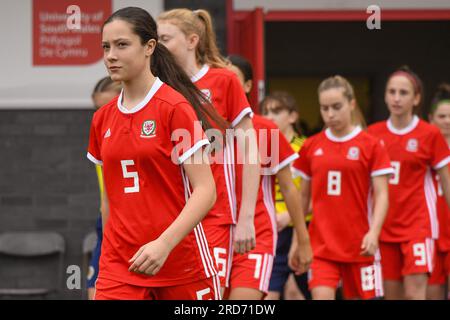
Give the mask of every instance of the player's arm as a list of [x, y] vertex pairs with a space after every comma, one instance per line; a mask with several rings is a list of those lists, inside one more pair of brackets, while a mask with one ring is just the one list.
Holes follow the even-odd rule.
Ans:
[[442, 188], [443, 194], [446, 200], [448, 206], [450, 207], [450, 176], [448, 166], [445, 166], [437, 170], [438, 176], [439, 174], [440, 181]]
[[254, 216], [257, 196], [260, 178], [260, 162], [256, 134], [250, 117], [246, 116], [235, 126], [238, 149], [238, 155], [244, 155], [243, 162], [242, 185], [242, 195], [241, 206], [239, 209], [239, 216], [236, 227], [234, 243], [235, 251], [242, 254], [251, 250], [255, 247], [256, 243], [255, 239], [254, 220]]
[[105, 189], [103, 189], [101, 200], [101, 204], [100, 208], [102, 220], [102, 227], [103, 233], [105, 229], [106, 223], [109, 217], [109, 202]]
[[381, 231], [388, 209], [388, 183], [389, 175], [382, 175], [378, 176], [372, 177], [373, 192], [374, 200], [374, 204], [372, 220], [370, 228], [368, 232], [364, 237], [361, 246], [361, 255], [369, 256], [374, 255], [378, 247], [378, 241]]
[[306, 227], [305, 220], [304, 211], [302, 210], [301, 195], [294, 184], [289, 166], [286, 166], [277, 172], [277, 176], [281, 192], [285, 201], [289, 214], [293, 222], [296, 233], [297, 251], [298, 255], [296, 259], [298, 264], [296, 271], [300, 274], [307, 271], [312, 260], [312, 251], [308, 232]]
[[[301, 183], [301, 188], [297, 191], [300, 196], [300, 203], [302, 212], [308, 212], [311, 194], [311, 183], [309, 179], [302, 178]], [[297, 275], [301, 274], [297, 256], [298, 250], [297, 246], [298, 246], [297, 236], [294, 232], [289, 253], [288, 263], [290, 268], [295, 271]]]
[[[203, 154], [203, 149], [198, 149], [183, 165], [184, 169], [192, 187], [192, 193], [186, 204], [178, 216], [170, 226], [155, 240], [141, 247], [135, 255], [130, 260], [131, 265], [129, 271], [144, 273], [148, 275], [155, 275], [163, 265], [167, 257], [174, 247], [178, 245], [181, 240], [186, 237], [205, 216], [215, 203], [216, 197], [216, 191], [215, 184], [208, 161], [207, 156]], [[203, 163], [195, 163], [193, 159], [198, 159], [203, 158]]]

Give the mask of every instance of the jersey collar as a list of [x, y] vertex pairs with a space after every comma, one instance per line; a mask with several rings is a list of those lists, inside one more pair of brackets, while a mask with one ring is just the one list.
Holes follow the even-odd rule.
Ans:
[[350, 133], [345, 136], [341, 137], [337, 137], [332, 133], [330, 128], [328, 128], [325, 130], [325, 134], [328, 139], [334, 142], [345, 142], [350, 140], [357, 136], [362, 130], [360, 126], [356, 126]]
[[417, 115], [414, 115], [412, 120], [405, 128], [401, 129], [397, 129], [394, 127], [390, 118], [387, 121], [387, 127], [390, 132], [394, 134], [400, 135], [404, 135], [409, 133], [414, 130], [417, 126], [419, 122], [419, 119]]
[[191, 77], [191, 81], [195, 83], [195, 82], [199, 80], [208, 72], [210, 67], [206, 64], [204, 64], [200, 70], [195, 75]]
[[122, 105], [123, 92], [123, 88], [122, 90], [117, 101], [117, 104], [118, 108], [122, 113], [127, 114], [132, 114], [137, 112], [146, 106], [151, 99], [163, 84], [163, 83], [157, 76], [152, 86], [144, 99], [139, 103], [135, 106], [129, 110]]

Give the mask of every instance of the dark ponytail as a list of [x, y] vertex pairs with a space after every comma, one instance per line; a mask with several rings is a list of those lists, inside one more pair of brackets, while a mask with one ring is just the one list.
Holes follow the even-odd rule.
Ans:
[[[229, 127], [229, 123], [219, 115], [211, 103], [193, 83], [186, 73], [176, 62], [173, 56], [164, 45], [157, 43], [151, 59], [151, 64], [150, 68], [152, 73], [184, 96], [194, 109], [198, 118], [201, 122], [204, 130], [212, 128], [211, 121], [222, 130], [224, 130]], [[102, 27], [115, 20], [122, 20], [131, 24], [133, 32], [140, 37], [142, 45], [146, 44], [149, 40], [153, 39], [158, 40], [157, 29], [156, 22], [148, 12], [141, 8], [135, 7], [126, 7], [115, 12], [106, 20]]]

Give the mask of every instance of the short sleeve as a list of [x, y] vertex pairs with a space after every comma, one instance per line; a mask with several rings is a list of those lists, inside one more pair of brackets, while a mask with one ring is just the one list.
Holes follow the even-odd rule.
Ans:
[[171, 139], [174, 146], [173, 153], [172, 155], [179, 164], [183, 163], [193, 155], [198, 150], [204, 146], [210, 144], [202, 128], [201, 123], [198, 119], [192, 107], [186, 103], [180, 103], [174, 107], [173, 111], [170, 116], [169, 125], [171, 135]]
[[379, 139], [374, 145], [371, 160], [371, 165], [370, 170], [372, 178], [373, 177], [384, 175], [389, 175], [395, 173], [390, 163], [390, 159], [387, 150]]
[[449, 147], [442, 134], [437, 128], [433, 133], [433, 139], [431, 153], [431, 165], [433, 169], [438, 170], [446, 166], [450, 163], [450, 156]]
[[294, 161], [292, 169], [293, 171], [293, 176], [296, 177], [300, 176], [303, 179], [307, 180], [311, 180], [312, 172], [311, 174], [311, 169], [310, 160], [308, 156], [310, 147], [310, 139], [306, 139], [305, 143], [304, 144], [299, 151], [299, 158]]
[[246, 95], [236, 75], [231, 74], [227, 92], [227, 102], [226, 104], [228, 121], [232, 122], [231, 123], [232, 127], [236, 127], [243, 118], [248, 115], [252, 116], [253, 112], [251, 108]]
[[92, 119], [89, 138], [89, 142], [87, 156], [88, 159], [97, 165], [103, 165], [103, 163], [101, 155], [100, 134], [100, 130], [101, 130], [97, 120], [96, 114], [94, 114], [93, 121]]
[[275, 175], [280, 170], [287, 166], [293, 162], [299, 157], [297, 153], [293, 150], [291, 146], [285, 137], [278, 128], [276, 129], [271, 129], [275, 132], [274, 137], [276, 137], [276, 141], [272, 141], [272, 149], [277, 153], [271, 166], [271, 173]]

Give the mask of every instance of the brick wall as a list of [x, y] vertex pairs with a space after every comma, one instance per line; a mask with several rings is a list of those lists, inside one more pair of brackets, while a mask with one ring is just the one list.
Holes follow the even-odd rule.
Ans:
[[[99, 211], [98, 189], [94, 167], [86, 157], [86, 149], [88, 140], [90, 123], [93, 111], [87, 110], [55, 111], [0, 111], [0, 232], [9, 231], [55, 231], [63, 235], [66, 241], [65, 268], [69, 265], [82, 265], [82, 242], [87, 233], [95, 230], [95, 221]], [[66, 289], [56, 297], [75, 299], [81, 297], [82, 291], [78, 290], [70, 291]], [[2, 275], [0, 271], [0, 283], [2, 283]]]

